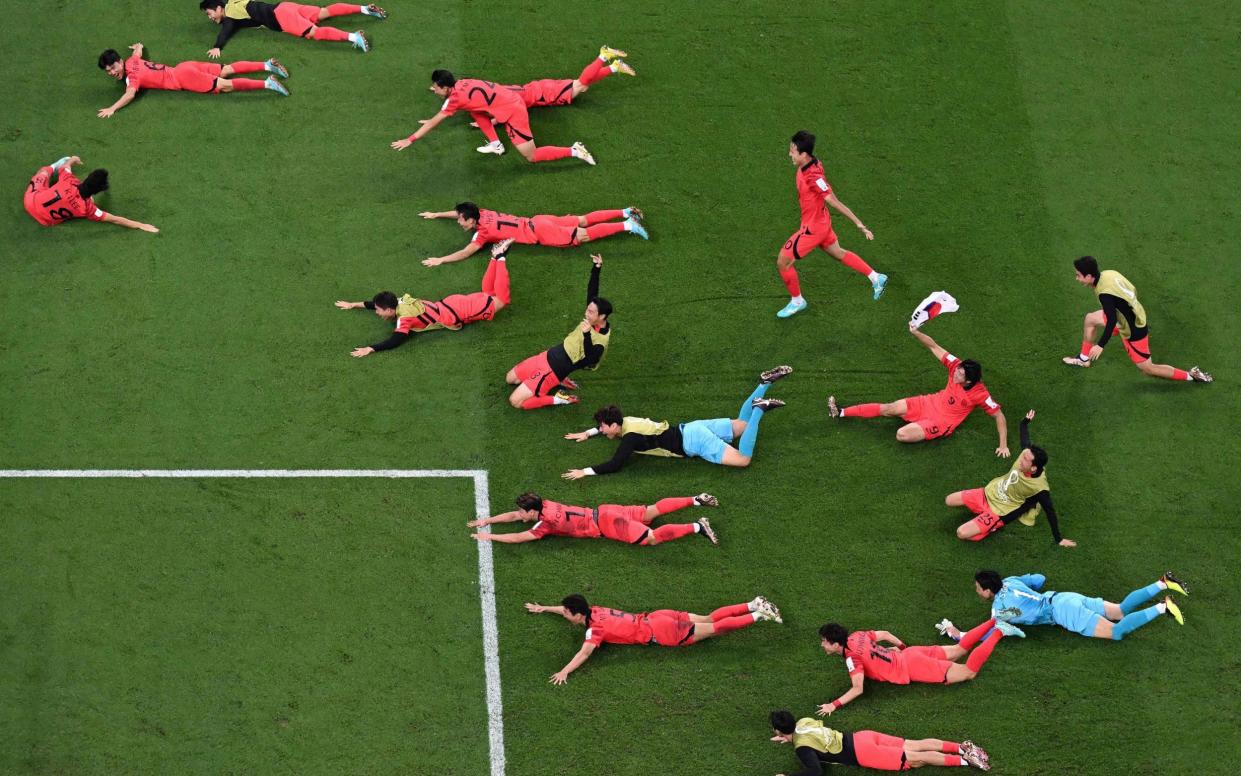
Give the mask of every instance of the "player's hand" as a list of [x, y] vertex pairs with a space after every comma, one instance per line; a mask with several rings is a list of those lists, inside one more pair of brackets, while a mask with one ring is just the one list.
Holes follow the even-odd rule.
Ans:
[[211, 59], [219, 59], [221, 56], [221, 50], [218, 48], [213, 48], [207, 51], [207, 56]]
[[472, 528], [477, 528], [482, 527], [489, 524], [485, 519], [476, 519], [467, 522], [467, 527]]
[[1077, 543], [1075, 541], [1065, 538], [1063, 538], [1058, 544], [1063, 547], [1069, 548], [1073, 548], [1077, 547]]
[[470, 536], [474, 539], [481, 541], [490, 541], [492, 538], [492, 534], [475, 533]]
[[816, 713], [819, 716], [829, 716], [837, 709], [830, 703], [820, 705]]
[[585, 471], [581, 469], [572, 469], [561, 475], [563, 479], [570, 480], [575, 480], [583, 478], [587, 475]]
[[142, 43], [138, 42], [129, 46], [128, 48], [136, 53], [140, 52], [144, 48]]
[[586, 319], [583, 319], [580, 324], [579, 329], [584, 334], [590, 331], [592, 327]]
[[601, 267], [603, 262], [603, 257], [599, 254], [591, 254], [591, 258], [593, 263], [595, 267]]
[[438, 257], [429, 257], [431, 258], [424, 259], [421, 263], [423, 266], [430, 267], [434, 267], [444, 263], [442, 258]]
[[109, 107], [109, 108], [100, 109], [96, 115], [100, 118], [108, 118], [112, 116], [115, 112], [114, 108]]
[[141, 224], [137, 227], [142, 231], [150, 233], [159, 233], [160, 230], [156, 227], [152, 225], [148, 224]]
[[568, 676], [567, 672], [561, 671], [551, 676], [549, 682], [555, 685], [563, 685], [567, 683]]
[[1096, 344], [1092, 346], [1089, 352], [1089, 361], [1094, 362], [1100, 359], [1103, 353], [1103, 348]]
[[589, 438], [589, 434], [586, 432], [573, 432], [565, 435], [564, 438], [571, 441], [580, 442], [584, 441]]
[[1027, 421], [1031, 421], [1035, 418], [1036, 412], [1034, 409], [1031, 409], [1026, 413], [1025, 418]]
[[66, 161], [66, 166], [75, 166], [82, 163], [82, 159], [77, 155], [73, 155]]
[[527, 611], [531, 613], [542, 613], [545, 611], [545, 607], [536, 603], [525, 603], [524, 605]]
[[873, 240], [874, 238], [873, 232], [864, 225], [859, 224], [858, 228], [860, 229], [867, 240]]
[[365, 306], [361, 303], [352, 302], [341, 300], [335, 301], [335, 307], [346, 310], [359, 308]]
[[435, 219], [439, 216], [437, 213], [429, 211], [424, 211], [417, 214], [424, 219]]
[[1008, 446], [1000, 446], [996, 448], [996, 453], [997, 457], [1008, 458], [1011, 456], [1010, 450]]
[[360, 347], [352, 350], [351, 355], [356, 358], [361, 358], [369, 355], [375, 352], [373, 347]]
[[407, 138], [401, 139], [391, 143], [391, 148], [398, 151], [403, 150], [413, 145], [413, 141]]

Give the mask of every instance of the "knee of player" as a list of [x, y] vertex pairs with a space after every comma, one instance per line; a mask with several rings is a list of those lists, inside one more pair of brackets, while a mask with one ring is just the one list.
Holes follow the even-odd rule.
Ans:
[[506, 383], [512, 385], [516, 385], [520, 382], [518, 379], [514, 370], [510, 370], [505, 377]]
[[966, 540], [972, 538], [970, 530], [970, 524], [966, 524], [959, 526], [956, 530], [956, 535], [959, 540]]
[[744, 468], [749, 466], [752, 460], [752, 456], [739, 455], [737, 465], [739, 467]]
[[518, 397], [516, 393], [512, 393], [509, 398], [510, 405], [515, 408], [520, 409], [522, 408], [524, 403], [524, 399]]
[[[953, 507], [953, 494], [948, 494], [950, 495], [945, 496], [944, 501], [945, 505], [949, 507]], [[958, 533], [961, 531], [958, 529]]]
[[776, 261], [777, 265], [781, 270], [792, 266], [795, 260], [790, 256], [782, 252], [777, 255], [777, 259]]
[[913, 432], [903, 427], [896, 432], [896, 439], [901, 442], [906, 443], [912, 443], [918, 441], [914, 432]]
[[977, 671], [972, 670], [967, 667], [964, 667], [964, 671], [962, 673], [962, 681], [969, 681], [975, 679], [978, 675]]

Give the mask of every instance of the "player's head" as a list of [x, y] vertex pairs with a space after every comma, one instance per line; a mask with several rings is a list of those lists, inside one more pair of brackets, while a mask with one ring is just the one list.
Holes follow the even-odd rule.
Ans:
[[1032, 446], [1022, 452], [1018, 461], [1019, 467], [1021, 471], [1029, 476], [1036, 477], [1041, 475], [1048, 460], [1048, 456], [1046, 452], [1043, 448], [1036, 446]]
[[970, 389], [980, 382], [982, 378], [982, 367], [978, 362], [971, 359], [967, 359], [960, 362], [953, 373], [953, 378], [954, 382], [961, 385], [966, 389]]
[[769, 717], [771, 727], [780, 738], [784, 741], [789, 741], [796, 728], [796, 721], [792, 713], [786, 710], [772, 711]]
[[1076, 281], [1084, 285], [1093, 287], [1098, 283], [1100, 272], [1097, 260], [1091, 256], [1083, 256], [1073, 261], [1076, 272]]
[[398, 301], [397, 296], [392, 291], [384, 291], [376, 294], [373, 298], [372, 301], [376, 315], [384, 319], [389, 320], [396, 318]]
[[615, 405], [609, 405], [598, 410], [594, 415], [595, 424], [600, 432], [609, 438], [615, 438], [621, 435], [621, 425], [623, 421], [623, 416], [619, 407]]
[[590, 606], [585, 598], [580, 594], [572, 594], [564, 598], [561, 603], [562, 607], [566, 610], [564, 617], [575, 624], [583, 625], [588, 622], [590, 615]]
[[225, 17], [225, 0], [200, 0], [199, 8], [204, 11], [210, 20], [215, 23], [220, 24]]
[[816, 139], [814, 135], [807, 131], [803, 130], [794, 134], [790, 140], [789, 153], [790, 159], [796, 164], [800, 166], [809, 162], [813, 155]]
[[92, 171], [78, 186], [79, 193], [84, 198], [88, 199], [96, 194], [107, 190], [109, 186], [108, 177], [108, 170], [100, 168]]
[[589, 325], [596, 328], [600, 328], [606, 324], [609, 317], [613, 310], [613, 307], [609, 300], [602, 297], [594, 297], [587, 305], [585, 313], [585, 318]]
[[435, 69], [431, 75], [431, 81], [430, 90], [440, 97], [447, 97], [452, 88], [456, 85], [457, 80], [451, 71], [444, 69]]
[[543, 507], [543, 499], [537, 493], [531, 492], [526, 492], [517, 497], [516, 502], [519, 511], [523, 513], [523, 517], [530, 517], [537, 516], [541, 511]]
[[467, 201], [459, 203], [454, 207], [457, 214], [457, 222], [464, 231], [471, 231], [477, 228], [480, 215], [480, 211], [477, 205], [472, 202]]
[[991, 600], [999, 593], [1003, 585], [1002, 579], [997, 571], [989, 570], [981, 570], [975, 574], [974, 580], [977, 594], [984, 600]]
[[842, 654], [848, 638], [848, 632], [843, 626], [837, 623], [826, 623], [819, 629], [819, 633], [823, 650], [828, 654]]
[[118, 80], [122, 80], [124, 73], [124, 66], [123, 61], [119, 53], [113, 49], [107, 49], [99, 56], [98, 63], [99, 68]]

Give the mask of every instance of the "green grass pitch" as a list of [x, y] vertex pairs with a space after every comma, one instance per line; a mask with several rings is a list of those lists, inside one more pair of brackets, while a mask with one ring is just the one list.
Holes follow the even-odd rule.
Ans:
[[[373, 36], [372, 54], [253, 29], [238, 33], [225, 58], [282, 60], [293, 97], [148, 93], [107, 121], [94, 116], [121, 92], [94, 64], [100, 51], [142, 41], [155, 61], [203, 60], [216, 32], [192, 2], [45, 2], [6, 5], [0, 158], [7, 195], [0, 209], [0, 468], [486, 468], [496, 513], [527, 488], [568, 503], [640, 503], [707, 490], [720, 496], [718, 549], [693, 538], [651, 549], [561, 540], [494, 549], [508, 774], [777, 773], [792, 768], [792, 753], [767, 742], [766, 713], [782, 706], [804, 715], [848, 686], [842, 665], [820, 653], [814, 630], [827, 618], [932, 644], [940, 616], [971, 624], [986, 614], [969, 581], [976, 568], [1048, 573], [1051, 587], [1117, 598], [1172, 567], [1193, 583], [1183, 628], [1162, 620], [1114, 645], [1047, 628], [1002, 644], [975, 683], [947, 688], [875, 686], [831, 720], [841, 728], [980, 741], [1000, 774], [1229, 773], [1237, 759], [1238, 592], [1237, 374], [1236, 166], [1240, 15], [1233, 3], [770, 3], [388, 2], [389, 21], [345, 19]], [[474, 509], [468, 481], [0, 481], [0, 773], [487, 773], [488, 761], [476, 550], [464, 525]], [[399, 351], [354, 361], [348, 350], [386, 336], [375, 317], [331, 307], [388, 288], [428, 297], [477, 289], [483, 259], [426, 270], [417, 261], [459, 248], [465, 237], [451, 222], [416, 218], [468, 198], [511, 213], [560, 213], [637, 204], [649, 215], [651, 242], [620, 235], [591, 247], [605, 255], [602, 292], [616, 304], [611, 352], [601, 371], [583, 376], [582, 405], [521, 414], [508, 406], [504, 371], [559, 339], [579, 319], [590, 250], [514, 249], [512, 305], [493, 322], [419, 338]], [[944, 495], [1003, 473], [990, 420], [975, 415], [948, 441], [901, 447], [892, 421], [828, 423], [823, 398], [886, 401], [942, 387], [942, 370], [903, 330], [915, 302], [944, 287], [963, 305], [925, 330], [955, 353], [980, 360], [1011, 425], [1031, 406], [1070, 550], [1052, 547], [1045, 529], [1013, 527], [979, 545], [956, 542]], [[535, 136], [547, 145], [586, 141], [600, 165], [540, 164], [474, 154], [480, 136], [459, 117], [400, 155], [386, 147], [439, 107], [425, 84], [435, 66], [505, 82], [576, 76], [602, 42], [629, 49], [638, 78], [609, 77], [571, 107], [533, 111]], [[790, 406], [765, 418], [754, 464], [745, 471], [649, 458], [612, 477], [562, 483], [559, 472], [605, 459], [611, 445], [562, 441], [604, 403], [670, 421], [733, 414], [760, 370], [782, 362], [797, 371], [770, 391]], [[560, 688], [546, 682], [576, 651], [582, 634], [556, 618], [526, 615], [523, 601], [554, 602], [571, 591], [616, 608], [705, 610], [765, 593], [786, 618], [683, 650], [606, 648]], [[816, 132], [832, 186], [877, 235], [870, 244], [838, 216], [840, 240], [893, 278], [879, 304], [862, 280], [820, 253], [800, 265], [808, 311], [777, 322], [785, 296], [773, 259], [798, 219], [786, 138], [802, 127]], [[1096, 369], [1064, 369], [1093, 299], [1073, 281], [1070, 259], [1088, 252], [1135, 281], [1150, 315], [1155, 359], [1214, 372], [1214, 386], [1179, 385], [1140, 377], [1115, 342]], [[160, 226], [157, 237], [88, 222], [42, 230], [21, 210], [21, 191], [36, 168], [70, 152], [112, 173], [104, 208]]]

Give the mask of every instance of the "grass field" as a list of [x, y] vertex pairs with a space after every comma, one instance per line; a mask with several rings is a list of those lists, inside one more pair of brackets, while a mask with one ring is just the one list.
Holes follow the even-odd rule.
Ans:
[[[972, 624], [986, 614], [970, 583], [976, 568], [1047, 573], [1050, 587], [1117, 599], [1172, 567], [1193, 583], [1184, 629], [1162, 620], [1116, 644], [1044, 628], [1002, 644], [975, 683], [947, 688], [875, 686], [831, 720], [841, 728], [980, 741], [1000, 774], [1230, 773], [1238, 755], [1238, 536], [1235, 420], [1238, 416], [1236, 167], [1240, 14], [1235, 4], [965, 2], [788, 4], [389, 2], [390, 19], [341, 22], [374, 34], [372, 54], [252, 29], [236, 36], [225, 58], [282, 60], [293, 96], [148, 93], [107, 121], [94, 116], [121, 92], [94, 64], [101, 49], [142, 41], [155, 61], [203, 60], [216, 32], [190, 1], [7, 4], [0, 165], [6, 185], [0, 265], [0, 468], [486, 468], [495, 513], [528, 488], [565, 503], [641, 503], [708, 490], [720, 496], [718, 549], [693, 538], [651, 549], [561, 540], [495, 549], [508, 774], [774, 773], [792, 769], [792, 753], [767, 742], [766, 713], [781, 706], [806, 715], [849, 685], [841, 663], [821, 653], [815, 631], [827, 618], [932, 644], [939, 617]], [[487, 773], [486, 720], [472, 497], [467, 481], [0, 481], [0, 771], [7, 773]], [[552, 345], [580, 319], [589, 250], [514, 249], [513, 304], [490, 323], [426, 335], [400, 350], [354, 361], [348, 350], [387, 336], [374, 316], [332, 308], [388, 288], [430, 298], [477, 289], [483, 259], [427, 270], [417, 262], [465, 244], [455, 224], [416, 218], [464, 199], [522, 215], [638, 205], [649, 215], [650, 243], [622, 235], [591, 246], [605, 255], [602, 292], [616, 304], [611, 352], [601, 371], [583, 376], [582, 405], [524, 413], [509, 408], [503, 374], [518, 360]], [[882, 402], [942, 388], [943, 371], [904, 330], [915, 302], [945, 287], [964, 308], [925, 329], [957, 355], [979, 359], [1011, 425], [1032, 406], [1064, 532], [1079, 549], [1053, 548], [1044, 526], [1009, 529], [979, 545], [957, 542], [943, 495], [1002, 474], [991, 421], [976, 415], [948, 441], [901, 447], [893, 421], [829, 423], [823, 398]], [[546, 145], [586, 141], [600, 165], [538, 164], [474, 154], [479, 135], [458, 117], [400, 155], [386, 148], [439, 108], [424, 86], [435, 66], [505, 82], [576, 75], [603, 42], [628, 49], [639, 78], [609, 77], [571, 107], [533, 112], [535, 135]], [[760, 370], [782, 362], [797, 371], [770, 391], [790, 406], [765, 418], [754, 464], [745, 470], [646, 458], [613, 477], [562, 483], [559, 472], [605, 460], [612, 445], [562, 441], [604, 403], [669, 421], [733, 414]], [[560, 688], [546, 682], [577, 650], [582, 634], [560, 619], [526, 615], [523, 601], [555, 602], [572, 591], [614, 608], [707, 610], [765, 593], [786, 618], [684, 650], [604, 649]], [[840, 240], [893, 278], [878, 304], [864, 281], [821, 254], [800, 264], [809, 310], [785, 322], [774, 254], [798, 222], [786, 138], [801, 127], [816, 132], [832, 186], [877, 235], [870, 244], [838, 216]], [[1134, 280], [1150, 315], [1155, 360], [1212, 371], [1216, 385], [1178, 385], [1139, 376], [1115, 342], [1092, 370], [1062, 368], [1094, 299], [1073, 281], [1071, 259], [1089, 252]], [[71, 152], [112, 173], [105, 209], [161, 227], [159, 236], [82, 222], [43, 230], [22, 211], [20, 192], [37, 168]]]

